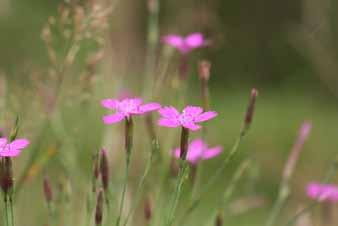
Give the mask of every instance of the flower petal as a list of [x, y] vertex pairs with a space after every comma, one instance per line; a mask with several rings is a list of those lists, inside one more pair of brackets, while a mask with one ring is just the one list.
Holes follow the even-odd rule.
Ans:
[[176, 120], [165, 118], [160, 118], [158, 121], [158, 125], [166, 127], [168, 127], [172, 128], [180, 126], [180, 123]]
[[0, 138], [0, 147], [6, 144], [7, 144], [7, 138]]
[[203, 159], [209, 159], [214, 157], [220, 154], [222, 151], [223, 150], [221, 146], [217, 146], [212, 148], [205, 150], [207, 151], [204, 151], [203, 155]]
[[185, 38], [185, 41], [184, 39], [185, 45], [186, 45], [191, 48], [196, 48], [201, 47], [205, 45], [205, 40], [203, 34], [199, 33], [193, 33], [189, 35]]
[[161, 105], [157, 103], [148, 103], [146, 104], [145, 104], [139, 107], [140, 112], [143, 113], [151, 111], [157, 110], [162, 107], [161, 106]]
[[104, 124], [111, 124], [116, 123], [122, 121], [125, 117], [125, 115], [121, 113], [114, 113], [116, 114], [107, 115], [103, 116], [103, 120]]
[[217, 116], [218, 114], [217, 112], [213, 111], [207, 111], [209, 112], [205, 112], [199, 115], [195, 118], [195, 122], [201, 122], [209, 120]]
[[192, 122], [185, 122], [181, 125], [184, 127], [193, 131], [196, 131], [200, 129], [201, 127], [201, 126], [196, 124]]
[[183, 109], [183, 114], [188, 114], [192, 116], [196, 116], [202, 113], [203, 111], [203, 109], [201, 107], [197, 106], [188, 106]]
[[29, 140], [25, 139], [18, 139], [14, 140], [14, 141], [10, 143], [10, 148], [13, 149], [21, 149], [26, 148], [29, 144], [30, 143]]
[[101, 101], [101, 105], [106, 108], [109, 109], [116, 109], [118, 105], [119, 101], [114, 99], [104, 99], [102, 100]]
[[159, 111], [158, 111], [161, 116], [165, 118], [169, 118], [173, 119], [174, 118], [176, 119], [180, 114], [174, 107], [170, 106], [166, 107], [161, 108]]
[[175, 48], [180, 48], [184, 45], [184, 41], [182, 37], [178, 35], [167, 35], [163, 37], [162, 38], [162, 42], [163, 42]]
[[21, 149], [8, 149], [0, 151], [0, 156], [3, 157], [14, 157], [18, 156], [21, 152]]

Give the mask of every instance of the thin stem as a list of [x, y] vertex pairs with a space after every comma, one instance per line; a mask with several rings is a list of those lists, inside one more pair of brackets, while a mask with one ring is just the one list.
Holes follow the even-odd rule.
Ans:
[[283, 183], [279, 192], [278, 195], [276, 202], [274, 204], [269, 217], [266, 223], [266, 226], [273, 226], [278, 216], [285, 204], [287, 197], [288, 199], [289, 193], [289, 189], [288, 185]]
[[[294, 224], [300, 216], [301, 216], [311, 210], [319, 204], [319, 202], [317, 201], [312, 201], [310, 204], [303, 209], [301, 210], [284, 224], [283, 226], [290, 226]], [[335, 157], [335, 159], [331, 164], [327, 172], [324, 177], [321, 181], [321, 183], [328, 183], [335, 175], [338, 168], [338, 161]]]
[[188, 165], [184, 160], [182, 163], [181, 161], [180, 173], [177, 181], [176, 188], [173, 195], [170, 203], [170, 207], [165, 226], [170, 226], [173, 224], [174, 218], [174, 213], [176, 209], [180, 196], [183, 184], [186, 177], [188, 166]]
[[10, 220], [9, 212], [8, 207], [7, 195], [5, 193], [4, 197], [5, 211], [5, 222], [6, 226], [10, 226], [9, 222]]
[[121, 218], [122, 216], [125, 199], [126, 190], [128, 182], [129, 173], [129, 169], [131, 154], [132, 147], [133, 133], [133, 125], [132, 118], [130, 117], [126, 120], [125, 121], [125, 143], [126, 157], [125, 172], [125, 176], [123, 186], [122, 195], [120, 204], [119, 213], [118, 218], [117, 216], [116, 226], [119, 226], [120, 224]]
[[210, 190], [211, 187], [218, 178], [223, 172], [229, 162], [235, 154], [237, 151], [240, 143], [243, 137], [243, 135], [240, 135], [236, 140], [229, 153], [224, 160], [221, 167], [219, 168], [218, 169], [209, 180], [202, 191], [201, 191], [199, 196], [192, 202], [185, 212], [181, 221], [182, 225], [185, 220], [195, 209], [199, 204], [201, 200], [201, 197]]
[[145, 72], [146, 79], [145, 80], [145, 87], [144, 91], [146, 94], [145, 96], [148, 98], [153, 95], [154, 82], [155, 78], [153, 76], [156, 63], [156, 48], [158, 43], [159, 37], [159, 30], [158, 26], [159, 22], [159, 0], [148, 0], [148, 9], [149, 15], [148, 20], [147, 43], [147, 50]]
[[155, 140], [154, 140], [152, 145], [152, 149], [149, 156], [146, 166], [145, 170], [141, 178], [136, 191], [137, 196], [133, 204], [133, 207], [132, 207], [127, 215], [125, 222], [123, 225], [125, 226], [127, 225], [130, 218], [135, 212], [136, 209], [141, 199], [141, 195], [146, 181], [146, 179], [150, 170], [152, 165], [154, 151], [155, 152], [159, 150], [158, 142]]
[[11, 220], [11, 225], [14, 226], [14, 208], [13, 203], [12, 194], [10, 194], [9, 197], [10, 214]]

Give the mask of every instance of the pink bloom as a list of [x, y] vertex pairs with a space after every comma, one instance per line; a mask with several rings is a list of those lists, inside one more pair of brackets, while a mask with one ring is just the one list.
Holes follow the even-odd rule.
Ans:
[[0, 157], [15, 157], [17, 156], [21, 153], [22, 149], [26, 148], [29, 144], [29, 141], [26, 139], [17, 139], [9, 143], [8, 142], [7, 138], [0, 138]]
[[[222, 151], [222, 147], [218, 146], [210, 148], [208, 146], [202, 139], [196, 139], [192, 141], [191, 141], [188, 147], [188, 151], [186, 159], [192, 164], [196, 164], [201, 160], [209, 159], [215, 157], [221, 153]], [[179, 159], [180, 157], [180, 148], [176, 148], [173, 152], [174, 156]]]
[[168, 107], [164, 107], [159, 110], [161, 117], [158, 122], [159, 126], [170, 127], [177, 127], [182, 126], [193, 131], [199, 130], [202, 126], [195, 124], [197, 123], [206, 121], [211, 119], [217, 116], [217, 113], [213, 111], [204, 112], [203, 114], [203, 108], [196, 106], [188, 106], [184, 108], [181, 114], [174, 108], [174, 107], [170, 106]]
[[162, 40], [164, 43], [169, 45], [175, 48], [183, 54], [187, 54], [188, 53], [194, 49], [204, 47], [208, 45], [208, 41], [204, 38], [203, 34], [199, 33], [192, 33], [184, 37], [177, 35], [171, 34], [173, 35], [167, 35], [162, 38]]
[[318, 201], [326, 201], [337, 202], [338, 200], [338, 188], [336, 185], [330, 184], [311, 183], [307, 186], [306, 190], [308, 197], [309, 197]]
[[115, 114], [105, 115], [103, 118], [104, 123], [107, 124], [111, 124], [119, 122], [126, 118], [128, 118], [132, 115], [136, 114], [137, 115], [143, 114], [147, 112], [153, 111], [159, 109], [161, 106], [157, 103], [151, 103], [143, 104], [143, 102], [141, 98], [126, 98], [122, 100], [112, 99], [104, 99], [101, 101], [101, 105], [106, 108], [108, 109], [115, 110]]

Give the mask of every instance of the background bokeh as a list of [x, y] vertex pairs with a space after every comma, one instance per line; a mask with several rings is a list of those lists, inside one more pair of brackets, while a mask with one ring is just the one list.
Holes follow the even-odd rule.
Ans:
[[[235, 140], [242, 122], [251, 87], [259, 89], [255, 118], [250, 132], [241, 145], [239, 153], [218, 183], [205, 199], [205, 204], [191, 224], [205, 217], [221, 189], [225, 186], [238, 163], [249, 156], [254, 166], [234, 194], [233, 202], [244, 197], [254, 195], [264, 200], [262, 205], [255, 209], [229, 215], [226, 220], [227, 225], [262, 225], [276, 195], [284, 163], [302, 122], [307, 119], [313, 123], [313, 129], [303, 151], [294, 176], [291, 181], [292, 191], [291, 197], [282, 215], [286, 219], [309, 202], [304, 193], [306, 183], [321, 179], [335, 155], [338, 145], [338, 103], [338, 58], [337, 19], [338, 2], [334, 0], [250, 0], [176, 0], [160, 1], [159, 26], [160, 35], [171, 33], [186, 34], [197, 31], [203, 32], [213, 43], [209, 48], [199, 49], [191, 54], [186, 103], [199, 104], [199, 82], [197, 74], [197, 62], [203, 58], [212, 61], [212, 73], [210, 81], [211, 107], [220, 113], [219, 119], [208, 123], [208, 139], [211, 144], [222, 144], [226, 152]], [[0, 94], [1, 123], [5, 133], [9, 131], [16, 116], [20, 116], [22, 129], [19, 136], [31, 138], [32, 147], [14, 162], [18, 179], [29, 169], [17, 199], [18, 222], [28, 225], [43, 225], [39, 220], [45, 217], [43, 197], [41, 193], [41, 177], [48, 172], [55, 180], [55, 185], [66, 178], [70, 179], [73, 198], [78, 197], [66, 211], [71, 210], [84, 203], [81, 193], [90, 173], [91, 152], [103, 146], [109, 150], [112, 169], [112, 179], [120, 183], [122, 176], [123, 155], [119, 152], [122, 146], [122, 126], [104, 127], [100, 120], [103, 110], [99, 105], [99, 100], [104, 97], [115, 96], [126, 90], [136, 95], [141, 95], [146, 60], [147, 14], [147, 1], [122, 0], [115, 2], [113, 10], [108, 19], [109, 27], [103, 35], [105, 55], [95, 70], [95, 75], [88, 88], [83, 81], [87, 74], [79, 61], [66, 71], [60, 90], [50, 75], [52, 70], [46, 46], [42, 39], [42, 31], [51, 16], [58, 17], [58, 6], [62, 1], [34, 0], [30, 1], [10, 0], [0, 0]], [[174, 74], [179, 58], [177, 53], [166, 49], [159, 43], [156, 52], [159, 66], [163, 62], [168, 62], [167, 76]], [[165, 104], [174, 104], [178, 94], [168, 88], [162, 90], [157, 98]], [[135, 137], [139, 149], [146, 150], [149, 144], [145, 139], [145, 128], [139, 125]], [[135, 157], [131, 184], [136, 183], [144, 163]], [[220, 161], [216, 159], [207, 162], [203, 175], [205, 179], [216, 169]], [[60, 97], [54, 110], [48, 105], [56, 89]], [[160, 128], [159, 133], [164, 137], [178, 137], [177, 133]], [[164, 149], [169, 150], [178, 144], [177, 139], [172, 142], [165, 142]], [[29, 161], [37, 162], [37, 168], [26, 169]], [[90, 49], [92, 44], [84, 43], [84, 49]], [[79, 57], [88, 53], [79, 51]], [[62, 44], [55, 49], [61, 51]], [[142, 151], [134, 155], [142, 156]], [[32, 157], [32, 153], [39, 157]]]

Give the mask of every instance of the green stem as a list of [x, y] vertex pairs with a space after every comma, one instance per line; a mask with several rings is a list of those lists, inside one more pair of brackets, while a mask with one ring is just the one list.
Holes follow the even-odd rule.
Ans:
[[154, 73], [156, 62], [156, 48], [158, 43], [159, 37], [159, 30], [158, 26], [159, 22], [159, 0], [148, 0], [148, 9], [149, 15], [148, 20], [147, 43], [147, 51], [146, 60], [145, 75], [146, 77], [144, 87], [145, 87], [144, 91], [146, 94], [147, 99], [153, 95], [154, 77], [152, 76]]
[[123, 186], [122, 196], [121, 199], [120, 203], [119, 214], [117, 218], [116, 226], [119, 226], [120, 224], [121, 219], [123, 211], [125, 199], [125, 195], [128, 181], [129, 173], [130, 156], [131, 155], [127, 154], [126, 162], [125, 175]]
[[119, 213], [118, 218], [117, 216], [116, 226], [119, 226], [120, 224], [121, 219], [123, 211], [125, 199], [126, 190], [128, 182], [129, 173], [129, 169], [131, 153], [132, 148], [133, 132], [133, 125], [132, 118], [130, 117], [126, 120], [125, 121], [125, 147], [126, 153], [125, 176], [123, 186], [122, 195], [120, 204]]
[[133, 204], [133, 207], [132, 207], [127, 215], [125, 222], [123, 225], [125, 226], [127, 225], [130, 218], [135, 212], [138, 205], [141, 199], [141, 195], [146, 181], [146, 179], [150, 170], [152, 165], [153, 157], [154, 152], [159, 150], [158, 143], [155, 139], [152, 145], [152, 149], [150, 153], [150, 155], [147, 162], [145, 170], [141, 178], [136, 191], [137, 196]]
[[275, 203], [274, 204], [268, 219], [266, 223], [266, 226], [273, 226], [279, 214], [284, 206], [285, 202], [287, 199], [289, 195], [289, 188], [288, 184], [284, 183], [282, 183], [281, 188], [279, 191], [277, 199]]
[[181, 161], [180, 173], [177, 182], [175, 191], [172, 197], [169, 211], [165, 225], [166, 226], [170, 226], [173, 224], [174, 218], [174, 213], [176, 209], [180, 196], [183, 184], [186, 177], [188, 166], [187, 162], [183, 161], [182, 163]]
[[4, 197], [5, 211], [5, 222], [6, 226], [10, 226], [9, 222], [10, 220], [9, 212], [8, 207], [8, 203], [7, 196], [5, 193]]
[[10, 193], [9, 198], [10, 213], [11, 223], [11, 225], [14, 226], [14, 209], [12, 196]]
[[201, 191], [199, 196], [192, 202], [185, 212], [181, 221], [183, 225], [184, 220], [192, 213], [199, 204], [201, 200], [201, 198], [205, 193], [209, 192], [209, 191], [211, 187], [215, 182], [218, 178], [223, 172], [229, 162], [235, 154], [237, 152], [239, 145], [242, 140], [243, 136], [241, 134], [236, 140], [229, 153], [224, 160], [221, 167], [219, 168], [218, 169], [209, 180], [202, 191]]
[[[290, 226], [294, 224], [300, 216], [301, 216], [311, 210], [319, 204], [320, 202], [316, 201], [312, 201], [310, 204], [300, 211], [285, 223], [283, 226]], [[324, 177], [321, 181], [321, 183], [329, 183], [330, 181], [335, 175], [338, 168], [338, 161], [336, 157], [335, 159], [331, 164], [327, 172]]]

